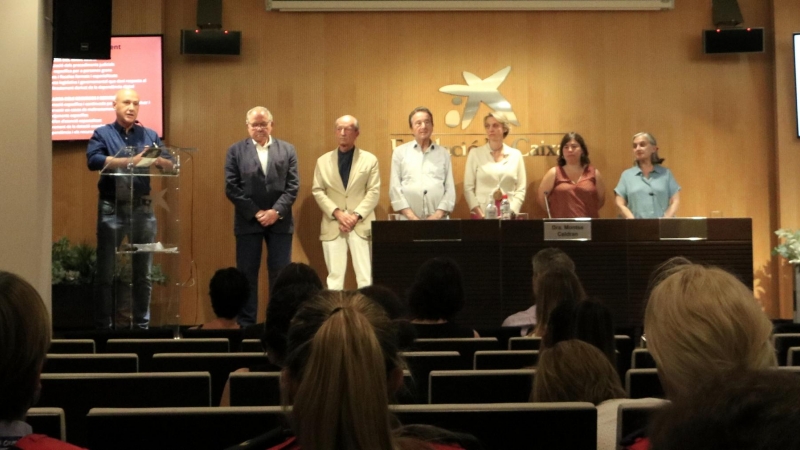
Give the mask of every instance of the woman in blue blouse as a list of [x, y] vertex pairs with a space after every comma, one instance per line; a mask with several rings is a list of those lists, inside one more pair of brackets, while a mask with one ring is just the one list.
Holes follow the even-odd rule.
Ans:
[[659, 157], [656, 139], [649, 133], [642, 132], [633, 136], [633, 143], [634, 165], [623, 172], [615, 189], [616, 196], [615, 201], [621, 216], [625, 218], [651, 218], [674, 217], [679, 205], [679, 194], [680, 188], [670, 170], [662, 166], [664, 159]]

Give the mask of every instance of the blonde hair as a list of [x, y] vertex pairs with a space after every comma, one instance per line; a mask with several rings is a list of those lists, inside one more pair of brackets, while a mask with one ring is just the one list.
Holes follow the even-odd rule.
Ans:
[[659, 374], [667, 396], [675, 398], [693, 393], [694, 386], [710, 375], [725, 370], [759, 369], [776, 366], [775, 352], [770, 340], [773, 325], [763, 312], [749, 289], [731, 274], [721, 269], [693, 264], [675, 266], [652, 291], [645, 312], [645, 330], [650, 351], [657, 363]]
[[604, 353], [592, 345], [579, 340], [568, 340], [560, 342], [548, 349], [542, 350], [536, 369], [531, 397], [532, 402], [589, 402], [596, 405], [609, 399], [624, 398], [625, 394], [618, 373]]
[[284, 391], [284, 403], [293, 402], [292, 425], [303, 450], [363, 449], [390, 450], [401, 445], [392, 433], [392, 419], [388, 407], [389, 396], [387, 378], [400, 364], [394, 326], [381, 307], [358, 292], [336, 291], [324, 291], [302, 306], [292, 321], [288, 336], [286, 371], [293, 388], [288, 392]]
[[51, 339], [50, 316], [38, 292], [27, 282], [17, 275], [8, 272], [0, 271], [0, 420], [21, 420], [34, 402], [37, 393], [39, 376]]
[[504, 132], [503, 135], [504, 139], [509, 134], [510, 130], [510, 121], [504, 113], [500, 112], [490, 112], [485, 116], [483, 122], [486, 127], [486, 122], [490, 117], [496, 119], [502, 126]]

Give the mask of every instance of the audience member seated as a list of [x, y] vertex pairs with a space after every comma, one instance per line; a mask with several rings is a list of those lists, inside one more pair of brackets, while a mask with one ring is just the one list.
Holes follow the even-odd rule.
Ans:
[[465, 298], [462, 273], [458, 265], [454, 260], [447, 258], [434, 258], [425, 262], [416, 273], [415, 280], [408, 293], [408, 301], [411, 314], [411, 320], [418, 338], [463, 338], [480, 337], [478, 333], [469, 327], [459, 325], [452, 320], [465, 305]]
[[[598, 409], [597, 450], [616, 450], [617, 414], [618, 405], [623, 401], [632, 401], [626, 399], [620, 378], [615, 368], [608, 359], [597, 347], [581, 340], [574, 339], [556, 343], [553, 347], [542, 350], [535, 374], [531, 400], [535, 402], [589, 402], [595, 404]], [[654, 400], [648, 399], [641, 399], [649, 403]]]
[[[692, 262], [683, 256], [677, 256], [668, 259], [655, 268], [651, 273], [649, 278], [645, 296], [645, 305], [654, 288], [679, 266], [692, 264]], [[642, 345], [646, 345], [646, 335], [642, 334], [641, 338], [644, 344]]]
[[41, 389], [40, 376], [46, 354], [50, 344], [51, 336], [50, 315], [40, 296], [31, 285], [18, 276], [8, 272], [0, 271], [0, 449], [45, 450], [72, 450], [80, 448], [41, 434], [34, 434], [32, 428], [24, 421], [28, 409], [34, 405]]
[[413, 326], [408, 319], [408, 310], [407, 306], [395, 292], [385, 286], [377, 285], [371, 285], [357, 289], [362, 294], [382, 306], [390, 319], [395, 322], [398, 334], [398, 346], [401, 351], [407, 351], [412, 348], [416, 337], [416, 333]]
[[696, 390], [694, 395], [677, 399], [673, 404], [656, 413], [651, 428], [651, 449], [656, 450], [696, 450], [719, 449], [754, 450], [783, 450], [800, 448], [800, 378], [795, 374], [774, 370], [734, 371], [715, 376]]
[[[718, 374], [733, 371], [756, 370], [777, 366], [775, 351], [770, 340], [772, 325], [749, 289], [734, 276], [719, 268], [682, 263], [666, 271], [661, 282], [653, 288], [645, 312], [645, 328], [649, 350], [656, 362], [659, 377], [667, 398], [673, 402], [682, 401], [702, 394], [697, 387]], [[645, 439], [634, 442], [631, 448], [647, 448]]]
[[448, 433], [443, 430], [436, 441], [425, 441], [393, 429], [390, 425], [394, 420], [389, 410], [387, 398], [403, 384], [402, 363], [398, 354], [393, 324], [379, 305], [356, 292], [325, 291], [301, 307], [292, 322], [288, 338], [286, 365], [282, 385], [284, 401], [292, 406], [290, 420], [295, 436], [272, 449], [359, 449], [382, 450], [409, 449], [456, 449], [461, 447], [448, 443]]
[[249, 284], [243, 273], [234, 267], [217, 270], [211, 280], [209, 286], [209, 294], [216, 319], [190, 329], [204, 329], [208, 330], [223, 329], [239, 329], [240, 325], [236, 322], [236, 316], [244, 305], [249, 295]]
[[[270, 285], [270, 301], [273, 294], [283, 288], [289, 286], [296, 284], [310, 284], [316, 287], [318, 291], [324, 289], [322, 282], [315, 270], [309, 265], [302, 263], [292, 262], [281, 270], [275, 280], [274, 285]], [[264, 324], [260, 323], [248, 327], [245, 333], [245, 338], [262, 338], [264, 331]]]
[[[560, 268], [574, 272], [575, 270], [575, 265], [571, 258], [565, 253], [557, 248], [550, 247], [537, 252], [532, 259], [532, 266], [533, 272], [532, 283], [535, 285], [537, 278], [546, 271], [553, 268]], [[536, 312], [536, 304], [535, 295], [533, 295], [533, 305], [526, 310], [511, 315], [503, 321], [502, 326], [507, 327], [521, 327], [521, 335], [526, 336], [537, 323]]]
[[585, 294], [581, 284], [576, 275], [571, 271], [560, 268], [554, 268], [538, 276], [534, 285], [534, 295], [536, 299], [536, 308], [537, 324], [528, 332], [528, 336], [543, 337], [546, 333], [547, 325], [553, 310], [562, 301], [576, 303], [584, 299]]
[[613, 317], [610, 309], [598, 299], [590, 298], [579, 302], [571, 301], [562, 301], [552, 310], [547, 326], [547, 330], [543, 338], [543, 347], [551, 347], [564, 340], [577, 339], [595, 346], [604, 353], [616, 368], [616, 352]]
[[[290, 322], [302, 304], [316, 295], [320, 291], [315, 284], [301, 283], [289, 284], [273, 293], [267, 307], [265, 326], [262, 337], [262, 344], [266, 351], [271, 365], [283, 367], [286, 351], [286, 341]], [[220, 406], [230, 406], [230, 384], [228, 380], [223, 390]], [[258, 372], [267, 370], [267, 366], [258, 366], [237, 369], [235, 373]]]

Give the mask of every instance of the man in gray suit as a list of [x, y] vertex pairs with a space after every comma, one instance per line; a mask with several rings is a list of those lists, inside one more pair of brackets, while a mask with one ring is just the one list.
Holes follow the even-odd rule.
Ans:
[[262, 240], [267, 243], [267, 264], [270, 286], [272, 286], [279, 271], [291, 262], [293, 224], [292, 206], [298, 194], [299, 182], [296, 151], [293, 145], [272, 137], [273, 117], [268, 109], [258, 106], [247, 112], [246, 119], [249, 137], [232, 145], [228, 150], [225, 167], [226, 195], [235, 206], [234, 229], [236, 240], [236, 250], [237, 268], [245, 274], [250, 286], [250, 295], [238, 318], [239, 325], [244, 326], [255, 324], [258, 302], [258, 274], [261, 262]]

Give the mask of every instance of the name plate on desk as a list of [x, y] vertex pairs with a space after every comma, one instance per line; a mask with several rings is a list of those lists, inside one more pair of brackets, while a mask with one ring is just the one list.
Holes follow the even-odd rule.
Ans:
[[592, 237], [591, 226], [591, 221], [583, 221], [553, 222], [547, 221], [543, 222], [544, 230], [544, 241], [590, 241]]

